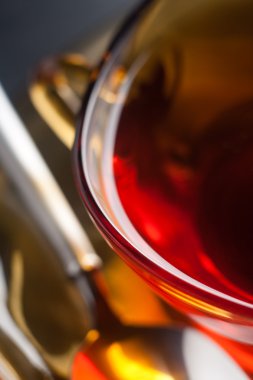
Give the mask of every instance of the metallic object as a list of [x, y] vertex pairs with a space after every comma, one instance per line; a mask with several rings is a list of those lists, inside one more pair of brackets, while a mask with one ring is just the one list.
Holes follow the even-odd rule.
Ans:
[[[6, 232], [1, 237], [1, 259], [3, 263], [4, 272], [2, 278], [8, 278], [6, 286], [1, 288], [6, 291], [2, 298], [1, 316], [8, 311], [9, 319], [16, 328], [7, 329], [10, 324], [6, 318], [1, 318], [1, 327], [10, 340], [16, 344], [20, 341], [19, 335], [23, 336], [27, 344], [37, 357], [37, 363], [41, 362], [45, 368], [50, 368], [54, 374], [62, 378], [68, 377], [73, 357], [87, 330], [93, 325], [92, 308], [93, 298], [87, 286], [84, 299], [69, 279], [84, 268], [88, 271], [92, 266], [100, 266], [101, 261], [95, 253], [73, 212], [32, 141], [21, 121], [16, 114], [8, 100], [2, 88], [0, 88], [1, 115], [0, 120], [0, 153], [1, 165], [12, 184], [17, 190], [25, 207], [20, 210], [17, 204], [12, 211], [7, 207], [1, 208], [1, 216], [4, 221], [3, 231]], [[10, 198], [10, 191], [1, 186], [1, 196], [5, 192], [5, 198]], [[17, 346], [26, 353], [24, 342]], [[33, 367], [33, 361], [28, 357], [28, 363]], [[8, 247], [7, 252], [2, 252], [4, 246]], [[51, 258], [53, 252], [58, 258]]]
[[17, 185], [22, 193], [33, 213], [43, 226], [44, 229], [57, 246], [57, 251], [62, 254], [62, 259], [66, 268], [66, 272], [71, 275], [81, 268], [87, 270], [101, 265], [100, 259], [94, 252], [94, 250], [79, 223], [68, 203], [31, 139], [28, 133], [17, 115], [12, 108], [1, 86], [0, 88], [0, 101], [1, 105], [0, 124], [0, 155], [1, 161], [8, 174]]
[[81, 107], [81, 100], [85, 92], [87, 80], [91, 72], [91, 68], [84, 58], [80, 55], [76, 54], [71, 54], [66, 56], [49, 59], [41, 63], [41, 66], [38, 68], [37, 75], [30, 88], [30, 93], [31, 99], [35, 107], [46, 122], [52, 129], [64, 144], [70, 149], [73, 145], [75, 133], [73, 126], [75, 123], [75, 119]]
[[[208, 338], [204, 338], [200, 332], [180, 326], [172, 328], [156, 327], [139, 327], [123, 325], [113, 312], [107, 302], [104, 282], [99, 271], [93, 270], [86, 275], [95, 300], [96, 308], [95, 308], [97, 320], [95, 328], [88, 333], [80, 351], [76, 357], [73, 372], [73, 380], [79, 380], [85, 376], [95, 376], [99, 379], [126, 380], [141, 378], [166, 380], [179, 379], [197, 379], [197, 371], [203, 379], [208, 378], [211, 372], [213, 378], [222, 372], [221, 366], [217, 372], [217, 367], [213, 366], [212, 369], [203, 366], [201, 361], [195, 367], [190, 365], [192, 352], [192, 344], [201, 337], [213, 347], [213, 343]], [[76, 111], [71, 107], [72, 101], [63, 94], [54, 80], [60, 65], [61, 76], [64, 74], [63, 65], [64, 57], [51, 62], [51, 65], [41, 65], [42, 70], [31, 87], [30, 92], [33, 102], [43, 117], [47, 112], [47, 103], [59, 110], [60, 104], [62, 119], [68, 114], [75, 120]], [[222, 351], [221, 362], [228, 360], [230, 368], [222, 378], [230, 378], [232, 373], [234, 378], [243, 379], [244, 375], [240, 370], [226, 355], [222, 350], [218, 349], [219, 355]], [[72, 91], [66, 90], [68, 94], [73, 93], [72, 83], [75, 82], [75, 65], [72, 65], [68, 56], [66, 63], [72, 67], [72, 78], [64, 81], [64, 87], [68, 86]], [[185, 340], [191, 330], [196, 332], [190, 344], [185, 345]], [[37, 94], [43, 92], [45, 102], [40, 102]], [[47, 121], [55, 131], [54, 118]], [[64, 134], [64, 122], [59, 122], [58, 127], [62, 128]], [[75, 277], [77, 284], [82, 281], [82, 277]], [[47, 71], [51, 67], [54, 71]], [[75, 93], [73, 99], [77, 98]]]

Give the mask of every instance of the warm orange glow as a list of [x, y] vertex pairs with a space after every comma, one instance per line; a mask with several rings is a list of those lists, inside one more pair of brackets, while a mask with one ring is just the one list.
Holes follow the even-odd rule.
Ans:
[[122, 67], [118, 67], [113, 73], [110, 78], [110, 81], [101, 90], [100, 95], [103, 100], [110, 104], [120, 103], [124, 101], [123, 100], [121, 94], [119, 93], [119, 89], [126, 77], [126, 72], [124, 68]]
[[134, 379], [149, 380], [173, 380], [174, 378], [170, 375], [166, 373], [159, 371], [152, 367], [152, 362], [150, 366], [146, 363], [142, 363], [127, 356], [124, 352], [122, 348], [118, 343], [113, 343], [107, 350], [106, 355], [109, 360], [109, 362], [113, 363], [113, 372], [122, 380], [130, 380]]
[[209, 304], [205, 302], [180, 291], [179, 290], [172, 287], [167, 284], [161, 284], [157, 286], [166, 294], [172, 295], [174, 299], [175, 298], [180, 301], [180, 305], [184, 304], [189, 305], [194, 308], [196, 308], [206, 313], [210, 313], [219, 317], [221, 317], [227, 319], [232, 319], [232, 317], [231, 313]]
[[164, 325], [168, 326], [171, 322], [171, 317], [162, 304], [145, 282], [130, 268], [121, 260], [115, 255], [104, 268], [104, 272], [106, 279], [106, 283], [109, 289], [107, 296], [111, 306], [123, 323], [135, 325]]
[[86, 355], [80, 352], [76, 355], [74, 362], [72, 370], [72, 374], [71, 379], [74, 380], [107, 380], [106, 378], [95, 365]]
[[85, 338], [86, 342], [90, 344], [94, 343], [99, 337], [100, 335], [98, 331], [94, 329], [93, 329], [91, 330], [87, 333], [87, 334]]

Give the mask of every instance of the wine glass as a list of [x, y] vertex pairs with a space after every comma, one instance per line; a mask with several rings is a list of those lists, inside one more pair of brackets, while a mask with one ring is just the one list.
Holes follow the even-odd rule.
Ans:
[[155, 291], [219, 341], [253, 379], [253, 201], [253, 2], [248, 0], [200, 0], [186, 1], [150, 0], [143, 3], [126, 22], [105, 54], [100, 65], [91, 72], [90, 83], [84, 99], [73, 152], [75, 176], [80, 195], [97, 228], [112, 247]]

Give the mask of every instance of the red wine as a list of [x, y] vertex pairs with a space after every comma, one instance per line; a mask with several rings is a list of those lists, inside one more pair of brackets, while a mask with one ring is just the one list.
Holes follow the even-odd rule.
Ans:
[[[173, 65], [168, 63], [171, 58], [171, 52], [166, 55], [166, 47], [157, 51], [147, 62], [134, 78], [120, 115], [116, 134], [113, 157], [113, 170], [116, 187], [121, 204], [131, 223], [149, 246], [168, 262], [189, 276], [215, 289], [244, 300], [252, 301], [253, 297], [253, 89], [250, 90], [239, 59], [234, 59], [229, 67], [224, 71], [225, 60], [220, 66], [219, 58], [219, 47], [211, 46], [210, 50], [201, 45], [194, 50], [193, 56], [187, 56], [187, 51], [175, 58]], [[233, 52], [229, 46], [224, 54], [228, 63], [235, 57], [238, 45]], [[206, 58], [201, 65], [195, 64], [202, 53]]]

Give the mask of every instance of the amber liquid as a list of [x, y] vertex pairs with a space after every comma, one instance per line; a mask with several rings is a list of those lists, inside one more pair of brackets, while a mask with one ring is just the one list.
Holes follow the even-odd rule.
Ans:
[[[173, 52], [166, 53], [166, 45], [158, 49], [146, 62], [135, 77], [125, 101], [117, 128], [113, 158], [113, 168], [118, 195], [122, 205], [131, 223], [149, 246], [168, 262], [189, 276], [215, 289], [243, 300], [253, 301], [253, 90], [247, 77], [252, 74], [252, 69], [246, 76], [242, 66], [250, 60], [239, 61], [238, 54], [244, 47], [239, 42], [224, 49], [212, 43], [208, 48], [198, 43], [192, 54], [185, 52], [171, 63]], [[202, 54], [202, 64], [196, 64]], [[222, 50], [223, 61], [218, 53]], [[228, 68], [225, 62], [232, 62]], [[251, 65], [253, 60], [249, 52]]]

